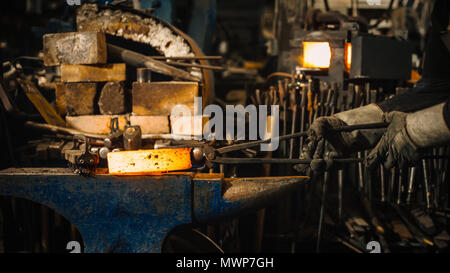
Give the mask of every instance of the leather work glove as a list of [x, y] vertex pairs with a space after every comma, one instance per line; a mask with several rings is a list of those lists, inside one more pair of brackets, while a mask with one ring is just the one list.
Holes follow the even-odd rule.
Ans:
[[450, 132], [443, 116], [443, 109], [445, 102], [444, 103], [409, 114], [395, 111], [385, 115], [385, 121], [390, 123], [385, 133], [377, 145], [371, 152], [368, 157], [368, 165], [372, 166], [376, 163], [382, 162], [385, 168], [391, 168], [396, 164], [401, 167], [414, 165], [421, 157], [421, 149], [446, 143], [450, 140]]
[[[320, 117], [314, 121], [307, 132], [308, 136], [299, 158], [302, 159], [312, 160], [313, 159], [324, 158], [324, 152], [328, 151], [327, 156], [328, 159], [350, 153], [359, 150], [373, 147], [381, 137], [385, 129], [377, 129], [355, 130], [351, 132], [336, 132], [332, 130], [343, 126], [383, 122], [383, 111], [375, 104], [371, 104], [365, 106], [339, 113], [329, 117]], [[313, 164], [297, 164], [293, 168], [299, 172], [303, 172], [310, 166], [314, 172], [319, 169]], [[326, 150], [317, 145], [322, 139], [326, 140], [329, 144]]]

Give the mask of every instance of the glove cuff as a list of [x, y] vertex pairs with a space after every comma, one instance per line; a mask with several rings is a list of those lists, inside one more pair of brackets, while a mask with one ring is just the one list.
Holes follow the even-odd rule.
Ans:
[[334, 116], [344, 121], [347, 125], [364, 124], [372, 123], [383, 122], [383, 112], [377, 104], [371, 104], [364, 106], [353, 109], [335, 114]]
[[443, 115], [443, 110], [445, 103], [442, 103], [435, 106], [419, 111], [406, 115], [406, 130], [412, 141], [417, 147], [424, 148], [438, 145], [443, 144], [450, 141], [450, 131], [447, 125]]
[[[364, 124], [383, 122], [384, 120], [384, 114], [382, 110], [375, 104], [370, 104], [365, 106], [339, 113], [334, 116], [345, 122], [347, 125]], [[378, 141], [381, 137], [385, 131], [385, 129], [363, 129], [361, 130], [356, 130], [349, 133], [341, 133], [344, 134], [348, 134], [351, 136], [343, 139], [352, 140], [352, 143], [346, 143], [350, 150], [357, 150], [366, 149], [374, 146]]]

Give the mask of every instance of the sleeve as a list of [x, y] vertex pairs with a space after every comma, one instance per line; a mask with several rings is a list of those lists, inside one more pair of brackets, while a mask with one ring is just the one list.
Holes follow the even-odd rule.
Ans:
[[380, 108], [385, 112], [395, 111], [408, 112], [414, 112], [443, 102], [449, 99], [450, 95], [450, 80], [424, 79], [417, 83], [415, 87], [409, 89], [405, 92], [390, 99], [377, 103]]
[[441, 79], [450, 78], [450, 53], [443, 41], [441, 37], [443, 31], [447, 31], [449, 22], [450, 4], [450, 0], [436, 0], [433, 9], [431, 16], [431, 22], [432, 24], [425, 50], [423, 73], [423, 78], [439, 78]]
[[441, 32], [447, 30], [449, 22], [450, 8], [450, 0], [436, 0], [433, 9], [431, 16], [432, 26], [429, 39], [426, 46], [425, 53], [423, 77], [421, 81], [417, 83], [415, 87], [410, 89], [404, 93], [379, 103], [378, 104], [384, 112], [396, 111], [407, 112], [413, 112], [447, 101], [450, 95], [450, 53], [441, 38]]

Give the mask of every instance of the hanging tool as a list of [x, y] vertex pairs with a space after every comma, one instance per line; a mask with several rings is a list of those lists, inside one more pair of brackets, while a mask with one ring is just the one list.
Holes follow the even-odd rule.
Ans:
[[314, 102], [314, 89], [313, 85], [310, 85], [307, 92], [307, 108], [309, 115], [308, 121], [309, 127], [312, 123], [313, 119], [313, 114], [314, 108], [313, 110]]
[[255, 92], [255, 98], [258, 105], [262, 105], [261, 92], [259, 89], [256, 89]]
[[[293, 89], [291, 89], [290, 96], [290, 107], [292, 114], [291, 134], [294, 134], [296, 130], [297, 116], [297, 100], [298, 95], [300, 92], [300, 88], [299, 84], [296, 83]], [[293, 157], [294, 142], [295, 138], [291, 138], [290, 141], [289, 154], [289, 158], [292, 159]]]
[[[283, 121], [282, 134], [285, 135], [286, 135], [287, 131], [287, 109], [286, 90], [284, 85], [283, 87], [283, 83], [280, 79], [278, 82], [278, 91], [280, 100], [280, 104], [283, 110]], [[282, 153], [283, 157], [286, 156], [286, 151], [287, 153], [286, 146], [286, 142], [283, 142], [281, 146]], [[303, 131], [303, 129], [300, 130]]]
[[333, 94], [331, 87], [328, 87], [327, 90], [327, 97], [325, 103], [325, 109], [323, 114], [324, 116], [328, 116], [329, 115], [330, 109], [332, 105], [332, 92]]
[[330, 108], [331, 110], [330, 115], [334, 115], [336, 112], [339, 89], [339, 85], [338, 87], [337, 83], [333, 83], [331, 89], [333, 93], [331, 97], [331, 104]]
[[319, 88], [318, 93], [317, 106], [316, 110], [314, 114], [314, 118], [312, 119], [316, 120], [319, 117], [323, 115], [325, 99], [325, 95], [324, 90], [325, 89]]
[[[307, 104], [307, 100], [306, 95], [307, 91], [305, 87], [305, 84], [303, 84], [301, 90], [300, 88], [301, 96], [300, 105], [301, 109], [300, 122], [300, 130], [301, 132], [305, 130], [305, 117]], [[301, 136], [299, 142], [299, 156], [301, 153], [303, 148], [304, 136]], [[312, 88], [313, 80], [311, 79], [309, 80], [308, 81], [307, 87], [308, 89]]]

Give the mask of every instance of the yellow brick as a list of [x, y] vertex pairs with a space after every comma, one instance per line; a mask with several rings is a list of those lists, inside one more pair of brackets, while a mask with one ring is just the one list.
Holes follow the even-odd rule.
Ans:
[[119, 81], [126, 81], [126, 65], [123, 63], [118, 63], [116, 64], [92, 65], [61, 65], [61, 78], [63, 82], [96, 82]]

